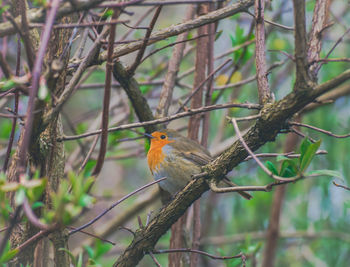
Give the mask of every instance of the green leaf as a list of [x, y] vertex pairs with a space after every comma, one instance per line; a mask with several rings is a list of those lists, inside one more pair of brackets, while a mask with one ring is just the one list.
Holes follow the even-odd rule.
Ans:
[[14, 249], [12, 250], [11, 250], [1, 256], [0, 261], [0, 263], [5, 263], [11, 260], [12, 259], [18, 254], [19, 250], [18, 249]]
[[44, 207], [44, 203], [39, 201], [38, 201], [34, 203], [33, 203], [31, 207], [33, 210], [41, 207]]
[[10, 79], [3, 82], [0, 82], [0, 89], [2, 89], [2, 91], [6, 91], [11, 89], [16, 86], [16, 82]]
[[275, 166], [272, 162], [268, 161], [266, 162], [266, 166], [274, 175], [278, 175], [278, 172]]
[[114, 13], [113, 9], [108, 9], [102, 16], [103, 19], [107, 19], [107, 18], [112, 16]]
[[300, 168], [299, 169], [302, 174], [307, 168], [310, 164], [315, 154], [320, 146], [321, 142], [321, 140], [318, 140], [318, 141], [314, 143], [309, 145], [306, 149], [307, 150], [303, 153], [303, 157], [300, 164]]
[[93, 258], [97, 259], [107, 253], [113, 246], [112, 244], [106, 243], [99, 240], [97, 240], [96, 243], [95, 253], [95, 257]]
[[17, 190], [20, 186], [17, 182], [9, 182], [7, 183], [6, 183], [0, 187], [0, 190], [4, 192], [8, 192]]
[[85, 245], [83, 246], [86, 251], [88, 254], [90, 258], [94, 258], [94, 253], [95, 255], [93, 248], [89, 246]]
[[94, 199], [94, 198], [86, 194], [82, 196], [81, 196], [79, 200], [79, 205], [83, 207], [87, 207], [91, 206], [92, 203], [93, 205]]
[[77, 261], [76, 267], [82, 267], [83, 265], [83, 253], [81, 252], [78, 257], [78, 263]]
[[291, 159], [287, 159], [282, 162], [280, 170], [280, 176], [285, 177], [292, 177], [297, 175], [298, 171], [297, 163], [293, 160]]
[[24, 189], [25, 188], [20, 187], [22, 188], [19, 188], [19, 189], [15, 195], [15, 202], [17, 206], [21, 206], [19, 205], [23, 204], [23, 202], [25, 198], [26, 193]]
[[290, 159], [285, 156], [282, 156], [280, 155], [276, 157], [276, 161], [279, 162]]
[[221, 30], [217, 32], [215, 37], [215, 41], [219, 39], [223, 32], [222, 30]]
[[152, 88], [152, 86], [148, 85], [142, 85], [139, 87], [142, 94], [145, 94], [149, 92]]
[[3, 5], [0, 9], [0, 17], [3, 13], [4, 12], [10, 8], [10, 5]]
[[9, 261], [15, 257], [19, 251], [16, 249], [11, 250], [11, 245], [10, 241], [7, 241], [6, 245], [2, 254], [0, 258], [0, 263], [5, 263]]
[[329, 176], [338, 178], [344, 181], [343, 176], [340, 172], [332, 170], [324, 169], [322, 170], [316, 170], [310, 171], [304, 174], [306, 176]]
[[304, 138], [300, 146], [300, 152], [301, 156], [299, 158], [299, 165], [301, 165], [301, 163], [305, 154], [305, 153], [307, 149], [312, 143], [308, 138]]

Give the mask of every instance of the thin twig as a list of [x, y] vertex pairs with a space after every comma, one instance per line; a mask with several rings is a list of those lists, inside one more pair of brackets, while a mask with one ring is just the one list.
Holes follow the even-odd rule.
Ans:
[[[156, 7], [155, 6], [150, 8], [135, 22], [136, 23], [132, 26], [124, 24], [123, 25], [127, 27], [132, 28], [130, 30], [123, 35], [119, 41], [123, 41], [124, 40], [132, 33], [133, 29], [139, 28], [138, 27], [138, 26]], [[148, 30], [148, 27], [147, 28]]]
[[[116, 25], [111, 23], [110, 28], [109, 39], [107, 51], [108, 54], [106, 66], [105, 82], [105, 86], [103, 102], [102, 121], [101, 138], [99, 154], [97, 160], [95, 167], [92, 173], [93, 176], [97, 176], [100, 172], [102, 168], [104, 162], [105, 156], [107, 150], [108, 136], [109, 109], [110, 104], [111, 90], [112, 73], [113, 61], [112, 57], [113, 51], [113, 46], [115, 38]], [[116, 20], [120, 14], [116, 8], [112, 16], [112, 20]]]
[[0, 244], [0, 255], [3, 255], [3, 252], [10, 237], [15, 226], [16, 228], [18, 221], [18, 220], [20, 216], [22, 208], [20, 205], [19, 207], [17, 207], [12, 217], [11, 217], [9, 226], [5, 229], [6, 231]]
[[191, 99], [202, 87], [205, 83], [213, 77], [213, 75], [219, 71], [228, 63], [232, 61], [232, 59], [227, 59], [226, 61], [219, 66], [208, 75], [205, 80], [204, 80], [194, 89], [193, 89], [191, 93], [182, 104], [178, 109], [176, 113], [179, 113], [187, 104]]
[[242, 258], [243, 253], [240, 253], [234, 256], [217, 256], [203, 251], [191, 249], [189, 248], [181, 248], [177, 249], [170, 249], [158, 250], [154, 250], [151, 252], [155, 254], [174, 253], [180, 252], [191, 253], [195, 253], [209, 257], [216, 260], [222, 260], [238, 258]]
[[[255, 154], [256, 157], [264, 158], [269, 157], [277, 157], [282, 156], [288, 158], [299, 158], [301, 154], [294, 154], [293, 152], [289, 152], [287, 153], [265, 153]], [[314, 154], [319, 155], [329, 154], [328, 153], [328, 152], [324, 150], [319, 150]], [[246, 161], [253, 159], [252, 156], [248, 156], [245, 160]]]
[[[294, 27], [291, 27], [287, 26], [271, 21], [264, 18], [263, 20], [265, 20], [263, 21], [271, 25], [281, 28], [285, 30], [292, 31], [294, 31]], [[256, 20], [257, 20], [255, 15], [248, 11], [246, 13], [250, 15]]]
[[[166, 73], [160, 94], [158, 105], [156, 109], [156, 117], [163, 117], [168, 115], [168, 111], [171, 104], [173, 94], [173, 90], [176, 84], [177, 76], [180, 66], [181, 60], [184, 55], [184, 50], [187, 44], [181, 41], [185, 41], [188, 34], [187, 32], [180, 34], [177, 38], [177, 43], [174, 48], [168, 66], [167, 73]], [[187, 11], [185, 20], [193, 19], [195, 9], [192, 5]]]
[[[6, 153], [2, 170], [5, 174], [7, 169], [11, 154], [11, 152], [14, 140], [16, 130], [17, 118], [15, 117], [12, 122], [12, 126]], [[18, 37], [17, 44], [17, 50], [16, 65], [16, 69], [15, 73], [18, 77], [20, 72], [20, 68], [21, 48], [21, 42], [19, 38]], [[18, 113], [19, 101], [19, 94], [17, 90], [15, 92], [15, 96], [14, 111], [16, 115]], [[2, 58], [2, 54], [0, 54], [1, 59]], [[0, 254], [1, 256], [1, 251]]]
[[[176, 36], [182, 33], [219, 20], [233, 15], [244, 11], [250, 6], [252, 5], [253, 1], [251, 0], [245, 0], [222, 8], [188, 21], [175, 25], [168, 27], [153, 33], [150, 37], [150, 41], [146, 44], [148, 45], [152, 44], [161, 40], [163, 40], [172, 36]], [[113, 56], [115, 58], [124, 55], [128, 54], [141, 48], [144, 42], [143, 39], [128, 45], [121, 45], [115, 48]], [[105, 62], [107, 54], [104, 51], [100, 56], [98, 62]]]
[[344, 32], [344, 33], [336, 42], [332, 47], [325, 57], [327, 59], [337, 46], [342, 42], [344, 37], [350, 32], [350, 27], [349, 29]]
[[350, 137], [350, 132], [349, 134], [341, 135], [333, 134], [332, 132], [318, 128], [314, 126], [309, 125], [297, 122], [289, 122], [290, 125], [298, 126], [308, 128], [322, 133], [332, 137], [339, 138], [346, 138]]
[[[127, 5], [130, 6], [154, 6], [173, 5], [180, 5], [187, 4], [195, 5], [203, 3], [218, 3], [226, 1], [224, 0], [178, 0], [176, 1], [142, 1], [138, 3], [131, 3]], [[112, 8], [110, 7], [114, 7], [119, 3], [112, 2], [107, 2], [99, 5], [99, 7], [107, 7]]]
[[39, 88], [39, 84], [41, 75], [42, 65], [46, 51], [47, 46], [50, 38], [52, 27], [55, 20], [56, 14], [59, 7], [60, 0], [53, 0], [51, 3], [51, 8], [48, 13], [44, 31], [43, 32], [41, 37], [41, 41], [37, 55], [34, 65], [32, 73], [32, 87], [29, 93], [29, 97], [27, 107], [27, 116], [24, 130], [23, 141], [20, 145], [19, 150], [19, 164], [18, 173], [25, 173], [27, 152], [30, 143], [33, 124], [34, 118], [34, 112], [35, 102]]
[[350, 187], [345, 186], [343, 185], [337, 184], [337, 183], [333, 181], [333, 184], [338, 187], [340, 187], [346, 190], [349, 190], [350, 192]]
[[78, 69], [74, 73], [73, 77], [70, 80], [68, 84], [58, 100], [55, 107], [49, 110], [43, 117], [43, 123], [44, 125], [50, 122], [53, 117], [60, 111], [62, 107], [70, 97], [76, 89], [76, 85], [79, 83], [80, 79], [84, 72], [90, 64], [95, 58], [95, 56], [98, 51], [100, 47], [100, 41], [108, 34], [109, 30], [105, 28], [101, 33], [96, 39], [88, 52], [79, 65]]
[[150, 252], [148, 253], [156, 265], [158, 267], [162, 267], [160, 263], [159, 263], [155, 257], [152, 252]]
[[121, 203], [128, 198], [141, 191], [149, 187], [166, 179], [166, 177], [164, 177], [162, 178], [147, 184], [128, 194], [113, 204], [107, 209], [103, 211], [103, 212], [87, 223], [69, 232], [69, 235], [71, 235], [86, 228], [94, 223], [101, 218], [107, 213], [115, 207]]
[[176, 45], [181, 43], [188, 42], [201, 38], [207, 36], [207, 34], [202, 34], [204, 35], [201, 35], [188, 39], [177, 41], [173, 43], [166, 45], [151, 52], [142, 59], [140, 63], [142, 63], [149, 57], [157, 53], [162, 50]]
[[35, 214], [31, 208], [27, 198], [25, 198], [23, 204], [23, 210], [30, 223], [35, 227], [41, 230], [47, 230], [55, 228], [58, 225], [48, 225], [44, 223], [43, 224]]
[[[112, 19], [111, 21], [93, 22], [79, 23], [61, 24], [56, 24], [52, 27], [55, 29], [77, 28], [91, 27], [98, 26], [110, 25], [119, 24], [123, 24], [127, 22], [129, 22], [129, 20], [118, 20]], [[36, 23], [32, 23], [29, 25], [31, 28], [42, 27], [44, 26], [44, 24]]]
[[266, 174], [267, 174], [272, 178], [278, 181], [282, 182], [291, 181], [295, 181], [304, 177], [301, 175], [296, 175], [298, 176], [288, 178], [275, 175], [264, 165], [248, 146], [244, 140], [242, 136], [238, 127], [237, 122], [235, 118], [232, 118], [231, 121], [233, 125], [236, 132], [237, 136], [241, 143], [249, 154], [250, 154], [257, 163], [263, 170]]
[[[258, 104], [247, 104], [249, 103], [241, 104], [237, 104], [231, 103], [233, 104], [220, 104], [209, 106], [203, 107], [196, 109], [189, 109], [188, 111], [176, 114], [166, 117], [150, 121], [140, 122], [128, 124], [110, 128], [107, 130], [110, 132], [135, 128], [164, 123], [184, 117], [191, 116], [191, 115], [200, 113], [207, 112], [214, 110], [235, 107], [239, 108], [256, 109], [258, 110], [262, 107]], [[56, 140], [61, 141], [75, 140], [81, 138], [83, 138], [101, 133], [101, 130], [93, 131], [79, 135], [71, 136], [65, 136]]]
[[[87, 232], [83, 230], [78, 231], [89, 236], [93, 237], [102, 241], [106, 243], [107, 243], [111, 244], [115, 246], [116, 244], [116, 243], [109, 240], [103, 238], [97, 235]], [[76, 228], [71, 226], [67, 226], [68, 229], [75, 230]]]
[[55, 229], [50, 229], [46, 230], [42, 230], [40, 231], [36, 234], [27, 239], [27, 240], [17, 247], [14, 249], [17, 250], [19, 252], [23, 251], [26, 247], [39, 240], [46, 236], [54, 230]]
[[30, 38], [29, 28], [27, 18], [27, 14], [26, 1], [24, 0], [20, 0], [18, 1], [19, 5], [19, 9], [21, 14], [21, 30], [23, 34], [21, 37], [23, 38], [23, 42], [25, 47], [28, 64], [30, 70], [33, 70], [35, 57], [33, 44], [31, 39]]
[[152, 19], [148, 29], [145, 35], [143, 43], [138, 53], [134, 62], [127, 71], [132, 76], [137, 68], [142, 62], [142, 58], [146, 49], [148, 40], [152, 32], [156, 22], [158, 18], [162, 8], [162, 6], [158, 6]]

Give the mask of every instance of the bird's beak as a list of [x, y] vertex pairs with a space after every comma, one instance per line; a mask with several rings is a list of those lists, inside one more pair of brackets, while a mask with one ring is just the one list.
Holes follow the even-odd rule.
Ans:
[[145, 133], [143, 133], [143, 135], [152, 139], [154, 138], [151, 134]]

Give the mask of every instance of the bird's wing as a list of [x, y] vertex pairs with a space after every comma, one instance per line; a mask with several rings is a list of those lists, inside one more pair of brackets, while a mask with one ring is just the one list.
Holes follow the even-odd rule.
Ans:
[[190, 161], [196, 164], [197, 165], [203, 166], [207, 164], [212, 160], [210, 156], [201, 152], [195, 151], [188, 151], [186, 152], [181, 152], [182, 155], [181, 156]]

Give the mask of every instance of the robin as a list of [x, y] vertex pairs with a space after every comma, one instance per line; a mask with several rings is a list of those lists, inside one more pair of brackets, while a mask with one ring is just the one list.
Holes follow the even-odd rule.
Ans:
[[[212, 159], [208, 150], [196, 142], [188, 138], [183, 136], [174, 130], [169, 129], [165, 129], [160, 131], [155, 131], [150, 135], [146, 135], [151, 138], [151, 144], [147, 155], [148, 163], [151, 172], [156, 180], [161, 178], [166, 177], [167, 179], [159, 183], [160, 187], [172, 195], [174, 195], [183, 188], [184, 188], [191, 179], [192, 175], [201, 173], [201, 167], [209, 163]], [[243, 192], [237, 192], [246, 199], [252, 198], [250, 194]], [[235, 185], [226, 178], [224, 179], [228, 180], [230, 185]]]

